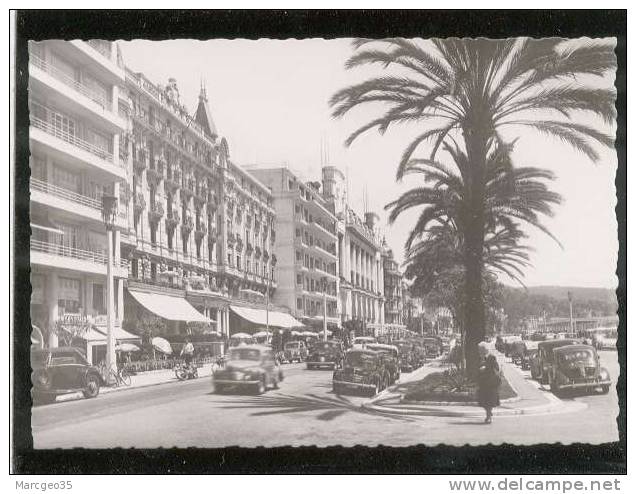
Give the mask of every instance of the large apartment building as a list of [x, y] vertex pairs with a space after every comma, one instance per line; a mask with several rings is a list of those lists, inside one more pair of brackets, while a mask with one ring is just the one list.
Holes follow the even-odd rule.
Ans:
[[[119, 112], [120, 90], [125, 81], [125, 73], [114, 44], [106, 41], [59, 41], [29, 42], [30, 186], [32, 295], [31, 314], [36, 340], [52, 346], [69, 342], [78, 326], [91, 328], [84, 334], [90, 355], [93, 344], [105, 352], [107, 237], [102, 215], [101, 199], [103, 194], [125, 197], [127, 176], [126, 161], [122, 159], [120, 136], [125, 133], [127, 123]], [[127, 211], [122, 209], [116, 219], [117, 232], [114, 236], [115, 332], [120, 339], [135, 338], [122, 331], [124, 285], [128, 274], [128, 262], [121, 252], [119, 230], [124, 229], [128, 221]]]
[[340, 327], [340, 316], [338, 308], [338, 284], [337, 219], [335, 215], [333, 202], [326, 200], [321, 191], [321, 182], [302, 182], [289, 168], [272, 168], [270, 169], [251, 169], [250, 172], [267, 186], [273, 194], [277, 229], [279, 236], [275, 248], [277, 259], [278, 286], [274, 299], [276, 303], [288, 307], [294, 316], [310, 327], [321, 328], [326, 318], [328, 328]]

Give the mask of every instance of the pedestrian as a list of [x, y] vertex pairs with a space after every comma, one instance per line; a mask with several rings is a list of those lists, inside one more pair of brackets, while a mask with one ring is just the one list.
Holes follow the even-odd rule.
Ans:
[[500, 369], [496, 357], [491, 354], [486, 357], [484, 364], [479, 370], [478, 385], [478, 399], [479, 405], [485, 409], [486, 413], [485, 423], [490, 424], [492, 421], [492, 409], [500, 405], [499, 390], [501, 384]]

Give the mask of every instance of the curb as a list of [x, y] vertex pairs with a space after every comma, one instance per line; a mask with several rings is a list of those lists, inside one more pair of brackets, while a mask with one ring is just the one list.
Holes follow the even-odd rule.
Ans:
[[[449, 410], [439, 406], [434, 406], [426, 407], [421, 405], [417, 408], [408, 409], [368, 404], [362, 404], [363, 408], [379, 412], [410, 416], [432, 416], [455, 417], [467, 417], [465, 418], [483, 417], [483, 410], [468, 411], [462, 410], [460, 406], [457, 410]], [[575, 402], [570, 405], [566, 405], [553, 403], [525, 408], [509, 409], [505, 409], [497, 408], [493, 409], [493, 416], [500, 417], [526, 415], [534, 415], [552, 413], [562, 413], [573, 412], [583, 410], [589, 406], [585, 403]], [[452, 408], [456, 408], [455, 403]]]
[[[159, 385], [180, 382], [174, 375], [168, 380], [148, 383], [135, 386], [121, 386], [110, 388], [106, 388], [101, 391], [100, 394], [109, 394], [115, 392], [130, 390], [140, 389]], [[195, 379], [190, 379], [195, 381], [200, 379], [207, 378], [211, 376], [211, 374], [206, 374], [204, 375], [200, 375]]]

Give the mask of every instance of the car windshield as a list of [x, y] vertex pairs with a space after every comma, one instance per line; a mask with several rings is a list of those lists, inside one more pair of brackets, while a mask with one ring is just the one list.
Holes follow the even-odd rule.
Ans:
[[299, 344], [300, 343], [296, 342], [285, 343], [285, 349], [294, 349], [299, 348]]
[[349, 353], [346, 358], [346, 362], [349, 366], [358, 367], [362, 367], [367, 366], [373, 364], [374, 360], [374, 355], [357, 352], [353, 353]]
[[582, 362], [589, 363], [594, 361], [593, 351], [585, 349], [583, 350], [570, 351], [562, 353], [560, 357], [563, 362], [570, 363], [578, 363]]
[[229, 358], [231, 360], [246, 360], [259, 361], [261, 356], [260, 351], [256, 349], [244, 348], [234, 348], [230, 351]]

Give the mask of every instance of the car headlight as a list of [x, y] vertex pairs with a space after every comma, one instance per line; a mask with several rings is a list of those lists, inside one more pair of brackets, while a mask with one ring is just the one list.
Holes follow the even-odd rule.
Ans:
[[601, 379], [604, 380], [609, 380], [610, 378], [608, 371], [605, 369], [601, 369], [600, 374], [599, 374]]

